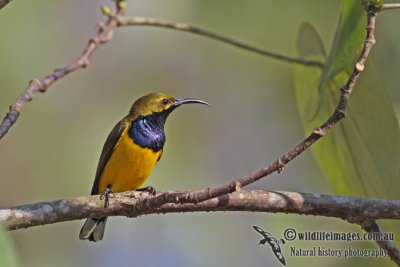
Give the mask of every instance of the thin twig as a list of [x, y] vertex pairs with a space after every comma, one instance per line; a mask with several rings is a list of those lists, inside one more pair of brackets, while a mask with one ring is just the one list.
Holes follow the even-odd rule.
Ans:
[[[117, 12], [114, 14], [109, 13], [108, 7], [102, 11], [108, 15], [108, 19], [104, 26], [100, 27], [98, 33], [94, 38], [90, 39], [88, 44], [81, 56], [70, 64], [62, 68], [56, 69], [50, 74], [41, 79], [35, 79], [31, 81], [15, 102], [10, 107], [10, 109], [0, 125], [0, 139], [3, 137], [17, 120], [25, 104], [31, 101], [34, 95], [39, 92], [45, 92], [55, 82], [59, 79], [77, 70], [88, 66], [90, 57], [100, 44], [106, 43], [112, 39], [113, 31], [116, 26], [133, 25], [139, 25], [156, 26], [189, 32], [208, 37], [222, 42], [227, 43], [246, 50], [266, 56], [291, 63], [301, 64], [311, 66], [322, 68], [324, 64], [317, 61], [295, 58], [260, 49], [234, 40], [209, 31], [188, 25], [184, 23], [148, 18], [135, 17], [131, 18], [124, 18], [124, 2], [120, 0], [117, 3]], [[0, 4], [6, 4], [8, 0], [0, 0]]]
[[364, 65], [367, 58], [375, 41], [374, 34], [376, 14], [375, 12], [367, 12], [367, 32], [362, 51], [356, 64], [346, 84], [341, 87], [341, 93], [338, 105], [332, 115], [328, 118], [326, 122], [316, 129], [303, 141], [286, 154], [277, 159], [277, 160], [266, 167], [257, 170], [233, 182], [214, 188], [209, 188], [192, 192], [189, 194], [178, 194], [159, 196], [153, 199], [149, 199], [149, 206], [159, 205], [161, 199], [163, 199], [164, 203], [194, 203], [203, 201], [212, 198], [218, 197], [225, 194], [231, 193], [262, 178], [275, 172], [279, 172], [291, 161], [307, 149], [322, 137], [346, 115], [347, 104], [351, 93], [361, 73], [364, 69]]
[[[286, 213], [332, 217], [344, 219], [349, 222], [356, 222], [379, 219], [395, 219], [400, 220], [400, 200], [394, 200], [374, 199], [301, 193], [264, 191], [259, 190], [249, 191], [241, 191], [215, 198], [195, 204], [191, 203], [180, 204], [174, 203], [163, 204], [157, 207], [147, 207], [147, 202], [150, 198], [148, 193], [138, 192], [126, 192], [116, 194], [106, 209], [98, 196], [88, 196], [29, 204], [0, 210], [0, 221], [11, 230], [55, 223], [82, 219], [92, 217], [119, 216], [136, 217], [150, 214], [188, 212], [217, 211], [244, 211], [278, 213]], [[182, 192], [172, 191], [174, 192], [159, 192], [157, 196], [169, 194], [174, 195]]]
[[[399, 251], [391, 240], [378, 239], [374, 241], [383, 249], [385, 249], [387, 252], [392, 261], [394, 261], [399, 267], [400, 265], [400, 251]], [[367, 220], [362, 223], [361, 222], [361, 226], [366, 232], [373, 233], [379, 233], [378, 237], [382, 237], [384, 233], [379, 225], [377, 224], [375, 220]]]
[[400, 3], [386, 3], [388, 4], [383, 4], [383, 5], [380, 10], [398, 9], [400, 8]]
[[117, 18], [118, 20], [118, 26], [135, 26], [139, 25], [146, 26], [152, 26], [166, 28], [195, 34], [210, 38], [231, 45], [238, 47], [242, 49], [289, 63], [295, 64], [299, 64], [314, 67], [323, 68], [323, 63], [319, 61], [305, 59], [287, 56], [282, 54], [277, 53], [265, 50], [246, 44], [225, 36], [203, 29], [198, 27], [192, 26], [186, 23], [171, 21], [160, 19], [155, 18], [139, 17], [121, 17], [121, 16]]
[[[34, 95], [39, 92], [46, 92], [47, 90], [53, 83], [67, 75], [81, 68], [84, 68], [88, 66], [90, 58], [93, 53], [99, 46], [99, 45], [107, 42], [112, 38], [114, 29], [117, 25], [117, 21], [115, 17], [108, 17], [108, 19], [104, 25], [100, 27], [96, 36], [90, 39], [83, 53], [75, 60], [66, 66], [65, 67], [56, 69], [50, 74], [41, 79], [35, 79], [31, 81], [15, 102], [10, 107], [9, 112], [8, 112], [0, 125], [0, 138], [1, 140], [11, 127], [17, 120], [25, 104], [31, 101]], [[121, 17], [124, 13], [123, 5], [119, 5], [120, 1], [117, 4], [117, 14]]]
[[7, 4], [11, 2], [11, 0], [0, 0], [0, 9], [1, 9], [7, 5]]

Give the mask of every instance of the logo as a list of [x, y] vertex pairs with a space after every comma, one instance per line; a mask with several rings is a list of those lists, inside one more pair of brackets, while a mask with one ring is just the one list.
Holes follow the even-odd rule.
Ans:
[[[345, 245], [345, 242], [356, 242], [364, 241], [368, 242], [373, 241], [391, 241], [395, 240], [395, 234], [390, 232], [376, 233], [346, 232], [324, 231], [298, 231], [293, 228], [285, 228], [281, 239], [275, 237], [270, 233], [262, 229], [261, 227], [253, 225], [254, 230], [263, 237], [258, 244], [270, 247], [273, 253], [277, 259], [282, 265], [286, 266], [286, 260], [282, 252], [281, 245], [289, 244], [287, 249], [291, 253], [287, 256], [292, 257], [320, 257], [343, 258], [372, 258], [387, 257], [388, 253], [385, 249], [379, 248], [380, 249], [360, 248], [354, 246]], [[331, 248], [329, 242], [343, 242], [343, 246]], [[293, 241], [298, 241], [295, 243], [290, 244]]]
[[271, 247], [272, 251], [281, 264], [282, 264], [286, 266], [286, 262], [285, 258], [282, 253], [280, 246], [280, 244], [285, 244], [285, 241], [282, 239], [278, 240], [268, 232], [265, 231], [260, 227], [253, 225], [253, 228], [264, 237], [264, 238], [259, 241], [259, 245], [266, 245]]

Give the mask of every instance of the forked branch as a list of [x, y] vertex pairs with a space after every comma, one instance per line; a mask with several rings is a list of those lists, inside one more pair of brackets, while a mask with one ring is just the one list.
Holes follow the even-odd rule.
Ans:
[[[99, 28], [96, 36], [90, 39], [86, 47], [80, 56], [65, 67], [56, 69], [50, 74], [41, 79], [35, 79], [30, 81], [28, 85], [15, 102], [10, 107], [8, 112], [0, 125], [0, 139], [4, 137], [12, 126], [17, 120], [25, 104], [31, 101], [36, 93], [41, 92], [46, 92], [49, 87], [58, 80], [71, 73], [79, 69], [87, 67], [90, 61], [90, 59], [93, 53], [99, 46], [101, 44], [108, 42], [112, 38], [114, 29], [117, 25], [117, 20], [109, 16], [107, 22]], [[117, 9], [116, 14], [121, 17], [124, 13], [123, 2], [117, 0]]]
[[206, 30], [191, 26], [187, 24], [162, 20], [147, 18], [142, 18], [136, 17], [131, 19], [123, 17], [125, 3], [121, 0], [117, 0], [117, 10], [115, 14], [111, 14], [108, 8], [103, 8], [103, 12], [108, 16], [106, 23], [99, 28], [97, 35], [89, 40], [88, 44], [81, 55], [75, 60], [63, 68], [56, 69], [50, 74], [41, 79], [35, 79], [31, 81], [15, 102], [11, 105], [9, 110], [0, 126], [0, 140], [4, 137], [12, 126], [17, 120], [25, 104], [31, 101], [36, 93], [41, 92], [46, 92], [49, 87], [58, 80], [71, 73], [79, 69], [87, 67], [93, 53], [99, 46], [111, 40], [114, 32], [115, 27], [127, 25], [130, 23], [133, 25], [142, 25], [157, 26], [167, 28], [171, 28], [183, 31], [186, 31], [211, 38], [264, 56], [273, 58], [290, 63], [294, 63], [317, 67], [323, 67], [321, 62], [300, 59], [286, 56], [260, 49]]

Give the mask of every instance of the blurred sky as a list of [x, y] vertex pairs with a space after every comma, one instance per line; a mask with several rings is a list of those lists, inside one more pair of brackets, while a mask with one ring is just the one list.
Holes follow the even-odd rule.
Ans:
[[[194, 97], [206, 100], [211, 106], [185, 106], [171, 115], [166, 126], [167, 141], [162, 159], [147, 182], [158, 190], [195, 189], [215, 186], [231, 181], [276, 159], [302, 140], [303, 134], [297, 115], [292, 85], [293, 66], [194, 35], [164, 29], [144, 27], [127, 27], [116, 30], [113, 40], [96, 51], [88, 68], [72, 74], [54, 84], [46, 94], [38, 95], [25, 108], [17, 123], [0, 142], [0, 207], [89, 194], [102, 146], [110, 130], [127, 112], [135, 99], [152, 91], [162, 91], [177, 97]], [[22, 266], [142, 266], [263, 266], [279, 264], [267, 248], [257, 245], [260, 237], [251, 227], [254, 223], [279, 236], [288, 227], [305, 230], [358, 231], [356, 227], [335, 219], [286, 215], [243, 213], [200, 213], [196, 214], [152, 215], [136, 219], [110, 218], [104, 240], [96, 244], [80, 241], [77, 236], [83, 221], [68, 222], [11, 232]], [[111, 1], [24, 1], [14, 0], [0, 12], [0, 113], [4, 115], [30, 79], [43, 77], [54, 68], [63, 66], [78, 56], [96, 29], [96, 23], [104, 20], [99, 8], [102, 4], [112, 5]], [[340, 1], [284, 1], [172, 0], [168, 1], [136, 0], [127, 2], [127, 15], [156, 17], [186, 22], [267, 49], [295, 56], [297, 35], [302, 22], [308, 21], [317, 29], [326, 47], [330, 46], [339, 17]], [[377, 45], [373, 51], [373, 57], [389, 94], [399, 107], [400, 92], [397, 87], [400, 57], [400, 33], [395, 25], [399, 25], [398, 11], [388, 11], [379, 16], [377, 27]], [[330, 187], [314, 162], [310, 152], [306, 152], [287, 166], [281, 174], [275, 174], [250, 186], [258, 189], [324, 193], [331, 193]], [[365, 260], [346, 260], [320, 257], [319, 262], [328, 266], [366, 264]], [[305, 266], [311, 264], [312, 258], [287, 258], [291, 266]], [[329, 243], [332, 248], [349, 244]]]

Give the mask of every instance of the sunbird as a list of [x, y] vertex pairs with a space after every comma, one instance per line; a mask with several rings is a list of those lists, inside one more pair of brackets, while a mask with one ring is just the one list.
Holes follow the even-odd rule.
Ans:
[[[147, 190], [154, 191], [153, 187], [140, 188], [152, 171], [155, 165], [160, 159], [163, 151], [163, 147], [166, 140], [164, 129], [165, 122], [170, 113], [178, 107], [184, 104], [196, 103], [208, 105], [205, 101], [191, 98], [177, 99], [163, 93], [150, 93], [136, 100], [130, 109], [129, 114], [116, 124], [107, 138], [102, 150], [91, 192], [91, 195], [100, 195], [105, 201], [105, 207], [107, 206], [110, 193], [134, 190]], [[107, 217], [101, 218], [88, 218], [80, 231], [79, 238], [83, 240], [98, 241], [103, 239]]]

